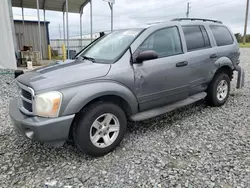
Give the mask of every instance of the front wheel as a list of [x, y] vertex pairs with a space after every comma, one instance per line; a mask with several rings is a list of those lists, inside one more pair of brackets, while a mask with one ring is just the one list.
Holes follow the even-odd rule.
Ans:
[[207, 91], [207, 101], [209, 105], [214, 106], [222, 106], [227, 100], [229, 96], [230, 92], [230, 80], [229, 76], [225, 73], [224, 72], [220, 72], [218, 73], [217, 73], [209, 85]]
[[90, 105], [89, 107], [85, 108], [80, 112], [75, 125], [73, 129], [73, 138], [76, 145], [80, 150], [87, 154], [94, 156], [103, 156], [117, 147], [121, 141], [126, 131], [126, 127], [127, 123], [126, 117], [123, 111], [120, 107], [115, 104], [108, 102], [97, 102]]

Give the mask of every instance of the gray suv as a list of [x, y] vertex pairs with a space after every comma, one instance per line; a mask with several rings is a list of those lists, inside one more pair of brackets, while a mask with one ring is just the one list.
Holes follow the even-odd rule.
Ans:
[[127, 120], [140, 121], [160, 115], [180, 107], [205, 99], [210, 106], [222, 106], [229, 97], [230, 89], [230, 81], [232, 80], [234, 71], [238, 71], [237, 88], [244, 87], [244, 71], [239, 65], [239, 49], [238, 44], [233, 34], [228, 27], [216, 20], [198, 19], [192, 19], [175, 19], [169, 22], [150, 26], [145, 28], [118, 30], [105, 35], [94, 41], [80, 52], [72, 62], [59, 62], [21, 75], [17, 79], [19, 97], [10, 102], [10, 115], [18, 131], [28, 138], [34, 140], [60, 146], [67, 140], [72, 140], [81, 151], [93, 156], [99, 156], [104, 155], [113, 150], [121, 141], [126, 131]]

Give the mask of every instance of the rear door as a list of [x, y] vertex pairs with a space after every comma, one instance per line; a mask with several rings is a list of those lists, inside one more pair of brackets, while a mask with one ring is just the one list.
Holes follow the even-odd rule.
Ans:
[[212, 44], [207, 32], [205, 26], [201, 25], [184, 25], [182, 26], [186, 42], [187, 48], [188, 60], [190, 67], [190, 88], [189, 95], [190, 95], [201, 92], [205, 90], [209, 79], [213, 73], [213, 72], [217, 58], [217, 53], [216, 48], [212, 47]]
[[239, 50], [239, 46], [237, 41], [230, 30], [226, 27], [222, 25], [211, 25], [208, 27], [210, 27], [212, 34], [214, 37], [217, 48], [218, 58], [220, 58], [224, 57], [228, 58], [235, 64], [236, 64], [239, 58], [240, 53]]

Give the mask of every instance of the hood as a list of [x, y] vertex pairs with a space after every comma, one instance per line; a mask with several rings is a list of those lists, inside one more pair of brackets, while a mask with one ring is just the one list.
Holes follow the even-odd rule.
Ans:
[[52, 88], [61, 88], [69, 85], [86, 81], [92, 79], [106, 76], [110, 69], [111, 65], [109, 64], [92, 63], [92, 62], [87, 60], [81, 61], [73, 60], [75, 61], [61, 62], [57, 62], [41, 68], [32, 71], [24, 74], [18, 77], [17, 81], [27, 86], [32, 87], [35, 91], [44, 90]]

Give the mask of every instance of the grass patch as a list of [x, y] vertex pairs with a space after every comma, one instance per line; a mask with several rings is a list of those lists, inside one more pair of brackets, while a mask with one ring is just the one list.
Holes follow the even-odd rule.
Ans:
[[63, 60], [63, 57], [61, 56], [52, 56], [52, 58], [50, 59], [55, 60]]
[[250, 48], [250, 43], [244, 43], [246, 44], [241, 43], [239, 44], [240, 48]]

